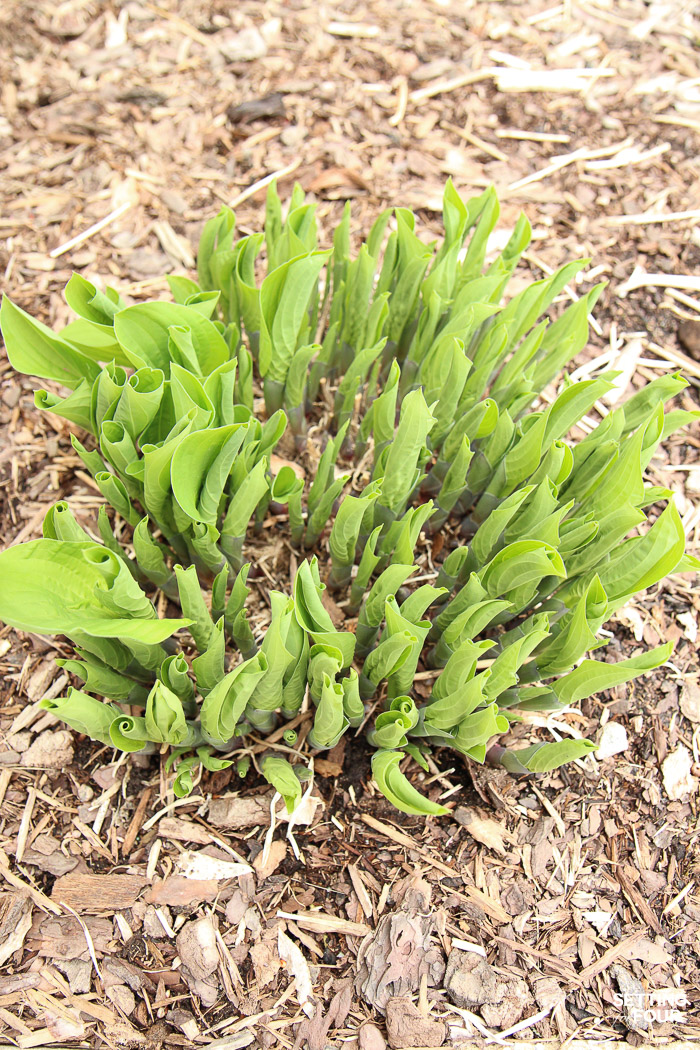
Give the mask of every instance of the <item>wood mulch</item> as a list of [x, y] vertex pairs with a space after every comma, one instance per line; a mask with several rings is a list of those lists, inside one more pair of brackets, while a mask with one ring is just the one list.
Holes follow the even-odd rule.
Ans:
[[[207, 775], [189, 799], [173, 800], [154, 761], [124, 760], [61, 727], [37, 705], [69, 684], [48, 643], [0, 628], [0, 1040], [7, 1046], [166, 1047], [381, 1047], [388, 1028], [393, 1045], [489, 1045], [490, 1032], [509, 1045], [670, 1044], [700, 1037], [700, 681], [697, 585], [689, 575], [668, 581], [617, 613], [608, 643], [627, 654], [672, 638], [673, 662], [646, 679], [585, 702], [580, 709], [529, 719], [557, 735], [592, 735], [618, 753], [529, 779], [442, 759], [421, 785], [453, 809], [442, 821], [400, 817], [372, 788], [363, 738], [349, 738], [316, 765], [315, 802], [292, 830], [278, 813], [271, 833], [270, 792], [262, 782], [235, 784], [229, 773]], [[602, 357], [634, 386], [679, 367], [692, 383], [678, 403], [697, 409], [700, 378], [700, 22], [694, 2], [482, 0], [321, 4], [162, 0], [146, 3], [94, 0], [7, 0], [0, 8], [0, 265], [4, 288], [17, 303], [53, 325], [69, 317], [60, 292], [74, 269], [135, 299], [166, 295], [165, 273], [190, 272], [201, 224], [223, 203], [234, 203], [242, 230], [258, 230], [265, 197], [257, 183], [277, 171], [283, 196], [297, 179], [315, 199], [326, 232], [352, 198], [354, 235], [361, 236], [383, 206], [413, 207], [427, 238], [440, 234], [440, 196], [447, 174], [465, 194], [494, 182], [502, 199], [501, 244], [523, 208], [535, 229], [521, 277], [540, 277], [571, 257], [591, 256], [591, 267], [566, 294], [573, 298], [599, 279], [608, 281], [582, 368]], [[4, 545], [37, 537], [48, 505], [68, 495], [79, 519], [90, 526], [101, 501], [71, 448], [67, 424], [33, 408], [32, 381], [15, 375], [4, 357], [0, 365], [0, 534]], [[700, 527], [700, 430], [676, 434], [650, 465], [650, 480], [674, 491], [692, 550]], [[656, 1002], [653, 1019], [634, 1010], [659, 989], [676, 989], [675, 1007]], [[484, 994], [459, 1010], [453, 1003], [458, 982]], [[276, 548], [271, 540], [269, 571], [277, 577]]]

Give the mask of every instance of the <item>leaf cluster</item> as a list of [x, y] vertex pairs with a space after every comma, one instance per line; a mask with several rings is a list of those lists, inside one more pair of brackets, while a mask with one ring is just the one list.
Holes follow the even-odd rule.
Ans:
[[[242, 776], [251, 757], [293, 810], [301, 796], [305, 751], [331, 749], [348, 730], [368, 724], [373, 774], [381, 791], [404, 813], [438, 813], [444, 808], [420, 795], [400, 769], [406, 755], [425, 767], [430, 748], [447, 746], [481, 763], [490, 758], [516, 773], [543, 771], [584, 756], [594, 745], [572, 738], [510, 750], [494, 744], [525, 711], [555, 711], [660, 665], [671, 653], [667, 646], [614, 663], [585, 656], [602, 645], [599, 630], [626, 601], [671, 573], [699, 567], [684, 551], [684, 532], [670, 492], [645, 484], [645, 470], [661, 441], [699, 415], [663, 407], [687, 384], [679, 375], [662, 376], [593, 423], [589, 414], [614, 385], [616, 373], [551, 385], [588, 340], [588, 317], [601, 289], [594, 288], [551, 319], [550, 306], [586, 263], [575, 261], [508, 297], [507, 285], [531, 239], [529, 223], [521, 217], [501, 254], [487, 258], [488, 241], [499, 216], [493, 189], [465, 203], [448, 182], [444, 195], [442, 244], [425, 244], [408, 209], [382, 213], [354, 255], [348, 205], [328, 250], [320, 250], [314, 206], [297, 186], [285, 216], [274, 184], [268, 194], [264, 232], [237, 237], [235, 214], [225, 208], [204, 227], [196, 278], [169, 277], [173, 301], [128, 303], [74, 273], [64, 293], [77, 318], [56, 334], [4, 297], [0, 318], [8, 354], [15, 369], [62, 385], [66, 395], [37, 390], [36, 405], [78, 425], [89, 437], [72, 439], [77, 453], [126, 531], [115, 529], [103, 506], [97, 524], [100, 542], [83, 528], [63, 501], [48, 511], [43, 538], [0, 553], [0, 619], [23, 630], [69, 637], [76, 657], [63, 662], [83, 686], [44, 704], [74, 729], [126, 752], [169, 748], [178, 795], [191, 789], [198, 768], [221, 769], [237, 759]], [[306, 552], [287, 591], [268, 591], [269, 622], [252, 624], [248, 616], [251, 570], [245, 547], [271, 511], [287, 516], [289, 543]], [[331, 403], [330, 433], [308, 484], [289, 463], [273, 470], [273, 453], [290, 434], [304, 451], [309, 419], [317, 420]], [[431, 583], [413, 582], [424, 537], [448, 524], [460, 532]], [[326, 583], [356, 620], [355, 631], [337, 629], [324, 601]], [[420, 668], [433, 671], [432, 692], [424, 699], [414, 689]], [[283, 745], [249, 745], [289, 721]], [[182, 615], [159, 617], [153, 600], [158, 590]], [[649, 524], [645, 509], [667, 503]]]

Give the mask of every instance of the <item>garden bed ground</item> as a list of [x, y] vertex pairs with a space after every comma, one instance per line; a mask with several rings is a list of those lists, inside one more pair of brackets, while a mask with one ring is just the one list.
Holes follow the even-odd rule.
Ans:
[[[389, 1014], [392, 1045], [437, 1044], [444, 1029], [485, 1046], [488, 1035], [530, 1021], [506, 1041], [624, 1040], [645, 1045], [700, 1038], [700, 684], [696, 637], [700, 599], [694, 579], [676, 577], [617, 614], [609, 643], [627, 654], [672, 638], [674, 662], [652, 676], [534, 725], [591, 736], [628, 732], [628, 748], [611, 758], [585, 760], [552, 775], [519, 779], [452, 760], [428, 779], [454, 812], [445, 820], [404, 818], [373, 792], [361, 736], [317, 762], [314, 821], [294, 829], [298, 858], [279, 825], [268, 851], [269, 791], [255, 780], [241, 791], [228, 772], [207, 777], [182, 804], [165, 794], [156, 761], [112, 763], [112, 753], [58, 727], [36, 704], [68, 684], [47, 643], [0, 629], [0, 763], [0, 1039], [6, 1045], [293, 1047], [354, 1046], [361, 1022], [372, 1019], [386, 1035], [380, 972], [392, 963], [393, 994], [409, 993], [422, 965], [415, 1013], [405, 1003]], [[413, 207], [427, 236], [439, 236], [441, 186], [449, 173], [464, 194], [496, 183], [506, 231], [524, 208], [536, 232], [526, 262], [532, 279], [581, 254], [593, 258], [585, 281], [608, 279], [585, 361], [604, 354], [636, 384], [679, 367], [692, 382], [680, 403], [697, 408], [700, 379], [700, 25], [691, 2], [434, 2], [319, 5], [164, 0], [158, 5], [85, 0], [10, 2], [0, 11], [0, 238], [4, 289], [22, 306], [51, 324], [67, 318], [60, 292], [74, 268], [136, 299], [167, 292], [162, 273], [190, 271], [201, 224], [224, 203], [234, 203], [243, 230], [259, 229], [265, 192], [250, 192], [256, 181], [278, 170], [282, 195], [296, 178], [318, 200], [321, 225], [329, 227], [350, 197], [357, 236], [390, 203]], [[47, 506], [68, 495], [79, 519], [90, 528], [100, 500], [70, 446], [68, 425], [33, 408], [31, 381], [15, 376], [4, 357], [0, 365], [0, 541], [5, 545], [38, 536]], [[700, 430], [678, 433], [652, 463], [649, 477], [675, 491], [692, 550], [700, 523]], [[688, 996], [670, 1019], [641, 1020], [631, 1009], [643, 992], [676, 987]], [[439, 962], [453, 949], [447, 984], [481, 988], [476, 1028], [449, 1002]], [[265, 572], [277, 583], [285, 578], [290, 550], [272, 526], [265, 534]], [[256, 873], [231, 880], [227, 862], [252, 861]], [[314, 1020], [300, 1009], [307, 976], [313, 984]], [[280, 963], [280, 930], [298, 947]], [[360, 1045], [382, 1047], [380, 1033], [365, 1028]], [[431, 922], [433, 954], [425, 958], [423, 935]], [[653, 276], [641, 288], [637, 266]], [[377, 929], [371, 953], [362, 939]]]

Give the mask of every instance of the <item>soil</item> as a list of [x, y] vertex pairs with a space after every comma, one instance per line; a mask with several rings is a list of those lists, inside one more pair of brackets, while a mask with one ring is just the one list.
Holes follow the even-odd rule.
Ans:
[[[625, 655], [673, 639], [673, 661], [654, 674], [554, 716], [534, 716], [516, 730], [600, 737], [609, 722], [625, 728], [629, 747], [609, 759], [589, 759], [548, 775], [520, 779], [445, 755], [416, 784], [451, 807], [444, 820], [402, 817], [373, 789], [363, 737], [351, 737], [318, 769], [312, 823], [270, 833], [269, 790], [264, 782], [209, 773], [183, 803], [173, 800], [155, 760], [114, 762], [112, 751], [71, 733], [72, 763], [33, 769], [21, 760], [32, 741], [61, 727], [35, 705], [67, 687], [52, 645], [0, 628], [0, 1039], [10, 1046], [277, 1047], [373, 1046], [388, 1033], [373, 980], [354, 985], [364, 937], [386, 947], [385, 965], [399, 966], [384, 932], [401, 928], [408, 947], [397, 972], [419, 975], [409, 991], [421, 1014], [420, 1025], [408, 1005], [391, 1031], [447, 1032], [450, 1045], [488, 1045], [489, 1035], [554, 1044], [607, 1041], [656, 1046], [700, 1037], [700, 667], [697, 656], [698, 590], [692, 575], [669, 579], [620, 611], [609, 625], [610, 643]], [[426, 240], [441, 235], [441, 191], [448, 174], [464, 196], [495, 183], [501, 199], [501, 229], [508, 232], [524, 209], [535, 232], [521, 275], [531, 281], [576, 256], [593, 260], [570, 295], [607, 280], [581, 367], [608, 353], [608, 368], [626, 368], [629, 388], [679, 368], [690, 382], [678, 406], [697, 410], [700, 364], [692, 330], [700, 318], [700, 23], [696, 6], [684, 0], [546, 4], [545, 0], [302, 3], [163, 0], [156, 4], [97, 0], [6, 0], [0, 11], [0, 263], [3, 291], [51, 326], [69, 319], [61, 292], [73, 269], [136, 300], [167, 295], [164, 273], [191, 273], [201, 225], [224, 203], [233, 205], [243, 232], [260, 229], [265, 193], [256, 183], [276, 171], [283, 198], [297, 179], [317, 203], [320, 226], [328, 234], [351, 198], [355, 242], [385, 206], [413, 207]], [[3, 546], [39, 536], [47, 507], [67, 496], [80, 522], [93, 529], [101, 499], [72, 449], [68, 423], [34, 409], [32, 380], [15, 374], [4, 356], [0, 362], [0, 540]], [[700, 429], [676, 433], [649, 465], [649, 480], [675, 493], [691, 551], [699, 549]], [[439, 959], [485, 959], [496, 1001], [457, 1010], [419, 934], [419, 915], [426, 916], [428, 942]], [[179, 875], [191, 853], [217, 864], [251, 862], [256, 875]], [[677, 1008], [639, 1016], [632, 1008], [658, 989], [676, 989]], [[270, 529], [268, 569], [276, 583], [289, 571], [289, 550]], [[227, 824], [211, 822], [211, 804], [234, 794]], [[685, 791], [674, 791], [673, 768], [680, 754], [690, 765]]]

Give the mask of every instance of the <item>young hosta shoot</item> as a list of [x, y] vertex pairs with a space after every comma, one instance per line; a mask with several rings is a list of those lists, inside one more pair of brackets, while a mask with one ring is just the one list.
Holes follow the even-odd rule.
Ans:
[[[420, 794], [404, 772], [413, 760], [426, 769], [429, 748], [449, 747], [477, 762], [492, 761], [517, 774], [550, 770], [589, 753], [590, 741], [539, 741], [513, 748], [496, 743], [522, 711], [555, 711], [663, 665], [671, 653], [667, 645], [611, 664], [600, 654], [602, 625], [626, 602], [670, 573], [699, 568], [684, 552], [684, 529], [670, 492], [646, 483], [645, 472], [660, 443], [700, 413], [664, 406], [687, 386], [680, 375], [663, 375], [615, 405], [595, 426], [595, 407], [619, 380], [612, 371], [579, 382], [557, 377], [587, 341], [588, 316], [602, 288], [590, 287], [551, 321], [547, 311], [586, 263], [575, 260], [510, 296], [508, 286], [532, 233], [523, 216], [500, 254], [488, 251], [499, 207], [493, 188], [466, 203], [448, 182], [443, 201], [444, 241], [424, 244], [411, 211], [384, 212], [354, 254], [348, 204], [327, 250], [320, 248], [315, 207], [296, 186], [286, 213], [273, 183], [269, 188], [264, 232], [238, 237], [234, 213], [225, 208], [204, 226], [195, 279], [179, 275], [168, 278], [173, 301], [131, 302], [74, 274], [64, 292], [75, 319], [56, 333], [4, 297], [0, 317], [7, 352], [15, 369], [63, 386], [63, 393], [37, 389], [36, 405], [84, 430], [72, 445], [116, 518], [101, 507], [94, 534], [61, 502], [47, 512], [43, 538], [0, 552], [0, 618], [18, 629], [69, 638], [75, 653], [59, 662], [80, 686], [42, 704], [77, 731], [123, 751], [171, 751], [166, 763], [179, 797], [204, 775], [232, 764], [245, 777], [262, 734], [278, 731], [255, 767], [294, 811], [301, 799], [310, 751], [332, 748], [351, 729], [367, 726], [374, 780], [382, 793], [405, 813], [440, 814], [445, 808]], [[261, 585], [284, 559], [257, 558], [269, 538], [299, 567], [273, 591]], [[442, 528], [441, 552], [425, 541]]]

